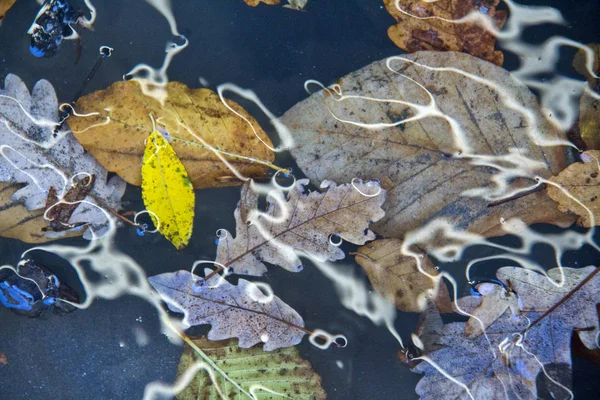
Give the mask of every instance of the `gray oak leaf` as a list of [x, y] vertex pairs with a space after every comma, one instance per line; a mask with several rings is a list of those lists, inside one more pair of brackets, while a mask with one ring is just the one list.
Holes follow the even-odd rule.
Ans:
[[303, 251], [316, 259], [334, 261], [345, 257], [344, 252], [329, 237], [334, 234], [354, 244], [363, 244], [375, 238], [375, 234], [368, 229], [371, 222], [381, 219], [385, 214], [381, 207], [385, 200], [386, 192], [375, 182], [357, 182], [340, 185], [327, 181], [322, 182], [321, 188], [327, 191], [304, 193], [308, 179], [302, 179], [297, 181], [286, 197], [280, 189], [273, 189], [267, 196], [268, 209], [264, 212], [257, 211], [258, 197], [250, 181], [243, 186], [240, 202], [234, 213], [236, 222], [236, 237], [228, 232], [219, 240], [216, 261], [230, 268], [237, 274], [260, 276], [268, 270], [263, 262], [274, 264], [293, 272], [300, 272], [303, 267], [295, 250]]
[[[95, 175], [95, 183], [92, 191], [84, 200], [93, 204], [80, 203], [70, 217], [69, 223], [83, 222], [90, 225], [97, 235], [102, 235], [106, 230], [108, 221], [105, 215], [97, 206], [118, 209], [127, 184], [117, 176], [107, 179], [107, 171], [88, 153], [81, 146], [70, 131], [54, 132], [58, 121], [58, 102], [56, 94], [51, 84], [45, 80], [38, 81], [30, 94], [24, 82], [18, 76], [10, 74], [5, 79], [4, 89], [0, 89], [0, 182], [6, 182], [16, 189], [10, 198], [9, 203], [1, 205], [9, 208], [23, 205], [29, 211], [44, 209], [50, 188], [54, 186], [60, 198], [68, 191], [74, 179], [81, 179], [90, 175]], [[39, 236], [48, 240], [65, 235], [66, 231], [58, 232], [39, 232]], [[90, 239], [92, 235], [90, 229], [85, 229], [84, 237]], [[28, 221], [14, 221], [18, 225]]]
[[[241, 348], [248, 348], [263, 342], [265, 351], [292, 346], [300, 343], [305, 332], [300, 328], [304, 327], [304, 321], [298, 313], [276, 296], [270, 299], [254, 283], [240, 278], [236, 286], [217, 275], [205, 281], [186, 270], [181, 270], [173, 273], [165, 273], [148, 278], [149, 282], [167, 303], [170, 310], [185, 313], [185, 323], [192, 326], [207, 324], [212, 326], [208, 334], [209, 340], [220, 340], [237, 337]], [[212, 270], [206, 269], [204, 274], [208, 275]]]
[[[548, 271], [549, 279], [542, 274], [521, 268], [507, 267], [498, 270], [497, 277], [520, 297], [523, 305], [522, 316], [515, 316], [509, 307], [505, 307], [505, 312], [485, 329], [485, 334], [470, 338], [466, 336], [467, 323], [457, 322], [444, 325], [441, 334], [437, 332], [429, 338], [430, 348], [436, 349], [425, 356], [456, 381], [449, 380], [431, 363], [423, 361], [412, 370], [425, 375], [415, 388], [421, 399], [471, 399], [505, 398], [538, 399], [537, 383], [541, 382], [558, 398], [568, 398], [571, 384], [571, 357], [570, 346], [572, 334], [577, 334], [588, 349], [597, 349], [598, 321], [596, 306], [600, 301], [600, 275], [596, 274], [568, 298], [564, 297], [594, 272], [597, 267], [590, 266], [580, 269], [564, 268], [564, 283], [559, 268]], [[459, 299], [467, 312], [472, 312], [479, 308], [497, 307], [496, 302], [481, 302], [481, 298]], [[549, 314], [537, 321], [545, 313], [550, 310]], [[479, 310], [479, 315], [485, 314], [485, 310]], [[557, 304], [564, 299], [563, 303], [552, 309]], [[428, 338], [420, 338], [425, 342]]]

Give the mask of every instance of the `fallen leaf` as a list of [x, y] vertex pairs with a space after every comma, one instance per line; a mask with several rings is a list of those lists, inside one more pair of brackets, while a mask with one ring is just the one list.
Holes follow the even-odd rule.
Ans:
[[[594, 225], [600, 225], [600, 150], [583, 152], [581, 156], [582, 162], [572, 164], [562, 171], [556, 176], [549, 180], [560, 185], [568, 192], [568, 194], [554, 185], [548, 185], [547, 194], [559, 204], [558, 209], [564, 212], [572, 212], [579, 216], [578, 224], [585, 227], [590, 227]], [[593, 223], [591, 213], [594, 219]]]
[[273, 152], [268, 148], [272, 145], [268, 137], [253, 118], [233, 101], [227, 99], [227, 104], [244, 118], [238, 116], [224, 105], [217, 94], [206, 88], [191, 89], [179, 82], [170, 82], [166, 85], [167, 97], [164, 107], [155, 98], [144, 95], [138, 82], [133, 80], [113, 83], [108, 89], [95, 92], [79, 99], [74, 107], [79, 114], [97, 113], [93, 115], [69, 117], [68, 122], [80, 143], [108, 170], [116, 173], [129, 183], [137, 186], [141, 185], [141, 163], [148, 134], [153, 128], [149, 114], [154, 115], [159, 130], [170, 139], [171, 144], [184, 165], [195, 188], [220, 187], [242, 184], [238, 179], [223, 179], [233, 176], [233, 172], [224, 164], [223, 159], [245, 177], [260, 177], [272, 166]]
[[596, 43], [591, 43], [586, 45], [593, 53], [592, 70], [588, 69], [587, 65], [587, 54], [583, 49], [579, 49], [573, 59], [573, 67], [577, 72], [585, 77], [590, 87], [594, 90], [600, 90], [600, 80], [593, 75], [592, 72], [597, 75], [600, 71], [600, 44]]
[[583, 94], [580, 100], [580, 108], [579, 131], [581, 138], [585, 143], [588, 150], [600, 150], [600, 101], [597, 97], [598, 95], [593, 96], [586, 90]]
[[49, 225], [41, 229], [44, 231], [52, 231], [56, 232], [67, 231], [80, 226], [86, 225], [86, 222], [69, 222], [73, 213], [79, 205], [89, 194], [92, 190], [94, 185], [95, 176], [91, 175], [82, 179], [74, 179], [72, 184], [68, 189], [62, 199], [58, 199], [57, 191], [55, 187], [50, 187], [46, 203], [45, 212], [45, 216], [49, 221]]
[[280, 0], [244, 0], [245, 3], [250, 6], [255, 7], [261, 3], [263, 3], [267, 5], [276, 5], [280, 3]]
[[398, 47], [411, 53], [422, 50], [451, 51], [459, 51], [467, 53], [493, 63], [499, 66], [503, 64], [503, 52], [494, 50], [495, 36], [477, 23], [467, 22], [455, 22], [473, 12], [480, 12], [490, 17], [497, 28], [502, 28], [507, 18], [506, 10], [495, 10], [501, 0], [485, 0], [476, 2], [469, 0], [441, 0], [435, 1], [401, 0], [383, 0], [386, 8], [398, 23], [388, 29], [388, 36]]
[[[499, 269], [497, 273], [498, 279], [513, 289], [523, 302], [523, 315], [517, 318], [508, 310], [485, 330], [485, 334], [472, 339], [465, 336], [466, 323], [459, 322], [444, 325], [436, 343], [440, 348], [428, 354], [424, 361], [430, 360], [448, 375], [444, 376], [431, 362], [421, 362], [413, 371], [425, 374], [415, 389], [422, 399], [457, 398], [507, 398], [536, 399], [539, 393], [535, 382], [546, 384], [557, 398], [568, 398], [571, 376], [571, 356], [570, 349], [571, 337], [574, 330], [585, 346], [591, 349], [597, 348], [598, 321], [596, 306], [600, 301], [600, 275], [591, 276], [597, 269], [592, 266], [578, 269], [566, 268], [548, 270], [548, 278], [542, 274], [521, 268], [507, 267]], [[544, 373], [552, 364], [564, 366], [560, 375], [551, 377], [558, 383], [548, 380]], [[482, 304], [478, 307], [494, 307], [492, 303]], [[575, 328], [590, 328], [583, 331]]]
[[457, 302], [461, 309], [471, 309], [472, 301], [480, 302], [479, 306], [469, 311], [471, 315], [465, 326], [465, 334], [467, 338], [473, 338], [480, 335], [493, 323], [504, 314], [509, 308], [513, 316], [518, 316], [520, 313], [517, 295], [511, 290], [500, 285], [489, 283], [483, 283], [478, 286], [486, 285], [491, 288], [486, 292], [482, 293], [481, 299], [472, 296], [460, 299]]
[[8, 365], [8, 359], [6, 355], [1, 351], [0, 352], [0, 364], [7, 365]]
[[[269, 353], [263, 352], [261, 348], [256, 346], [248, 349], [240, 349], [233, 339], [221, 341], [211, 341], [204, 337], [193, 339], [194, 344], [204, 352], [215, 364], [223, 372], [246, 392], [246, 395], [225, 379], [218, 379], [217, 383], [222, 393], [226, 394], [227, 398], [247, 398], [247, 393], [251, 393], [251, 386], [260, 385], [277, 394], [261, 390], [256, 393], [258, 399], [265, 400], [274, 400], [283, 398], [313, 400], [322, 400], [326, 398], [326, 394], [321, 385], [321, 378], [312, 368], [309, 362], [302, 359], [295, 347], [275, 350]], [[175, 397], [179, 400], [222, 399], [206, 371], [199, 371], [188, 386]], [[178, 376], [182, 375], [194, 362], [203, 361], [189, 344], [185, 344], [178, 368]]]
[[[205, 281], [185, 270], [172, 273], [165, 273], [148, 278], [149, 282], [164, 299], [171, 310], [177, 312], [184, 312], [185, 316], [184, 322], [191, 326], [208, 324], [213, 325], [207, 336], [211, 340], [220, 340], [237, 337], [241, 348], [248, 348], [263, 341], [265, 352], [298, 344], [304, 335], [304, 322], [298, 313], [276, 296], [269, 298], [254, 283], [240, 278], [237, 285], [233, 285], [217, 275]], [[206, 269], [206, 274], [213, 271]]]
[[101, 235], [107, 230], [108, 220], [100, 207], [117, 210], [126, 185], [118, 176], [107, 180], [107, 172], [81, 146], [68, 129], [54, 132], [58, 121], [58, 99], [49, 81], [41, 80], [35, 85], [31, 94], [21, 79], [11, 74], [6, 77], [4, 90], [0, 90], [0, 177], [5, 192], [0, 193], [1, 210], [13, 210], [1, 224], [2, 230], [0, 234], [21, 239], [28, 242], [42, 242], [71, 235], [84, 233], [84, 238], [92, 238], [92, 231], [81, 226], [73, 230], [58, 232], [49, 231], [43, 232], [41, 227], [48, 226], [48, 222], [41, 223], [40, 217], [50, 205], [47, 201], [51, 188], [56, 190], [60, 199], [69, 191], [72, 181], [91, 175], [95, 176], [95, 183], [92, 192], [75, 209], [70, 216], [69, 223], [82, 222], [91, 227], [97, 235]]
[[16, 1], [17, 0], [0, 0], [0, 22], [3, 20], [6, 15], [7, 11], [13, 6]]
[[169, 143], [160, 132], [154, 129], [148, 138], [142, 163], [142, 195], [145, 207], [149, 211], [151, 219], [158, 230], [165, 237], [179, 250], [187, 245], [192, 234], [195, 202], [195, 196], [191, 182], [184, 166]]
[[264, 262], [280, 266], [292, 272], [302, 271], [302, 264], [294, 250], [300, 250], [321, 261], [334, 261], [346, 257], [336, 241], [331, 240], [331, 235], [335, 235], [354, 244], [362, 244], [375, 238], [375, 234], [368, 229], [370, 222], [380, 220], [384, 215], [381, 205], [385, 200], [386, 193], [376, 182], [361, 182], [339, 185], [329, 181], [322, 182], [321, 188], [327, 191], [304, 193], [308, 179], [302, 179], [297, 181], [286, 197], [280, 189], [273, 189], [267, 196], [268, 209], [263, 213], [257, 210], [258, 194], [250, 181], [243, 186], [241, 200], [234, 214], [236, 222], [236, 237], [225, 230], [218, 242], [216, 262], [228, 267], [238, 274], [261, 276], [267, 271]]
[[401, 249], [402, 241], [398, 239], [380, 239], [360, 247], [355, 254], [355, 260], [365, 271], [375, 290], [395, 303], [396, 307], [401, 311], [408, 312], [419, 312], [425, 310], [428, 302], [433, 301], [442, 312], [452, 312], [449, 294], [446, 286], [442, 280], [430, 278], [424, 273], [437, 277], [439, 273], [429, 258], [422, 253], [421, 265], [425, 273], [418, 270], [417, 263], [413, 257], [403, 255]]
[[[540, 113], [535, 96], [505, 70], [467, 54], [454, 52], [419, 52], [389, 60], [391, 71], [384, 60], [376, 62], [341, 79], [338, 87], [317, 92], [287, 111], [281, 120], [291, 131], [295, 141], [291, 153], [304, 173], [315, 182], [327, 179], [347, 182], [354, 178], [379, 179], [388, 196], [384, 207], [386, 216], [371, 228], [386, 237], [402, 238], [404, 234], [434, 219], [443, 218], [458, 228], [489, 236], [503, 235], [502, 222], [516, 216], [528, 224], [546, 222], [565, 227], [573, 223], [574, 217], [559, 212], [554, 202], [542, 190], [492, 207], [488, 193], [498, 200], [511, 191], [535, 186], [534, 175], [548, 177], [566, 167], [564, 148], [557, 146], [540, 148], [536, 143], [541, 140], [567, 140]], [[485, 196], [464, 194], [477, 188], [484, 189]], [[505, 190], [498, 186], [497, 179], [506, 184]], [[430, 109], [433, 100], [440, 112]], [[455, 132], [446, 118], [450, 119], [459, 132]], [[485, 79], [485, 85], [475, 79]]]

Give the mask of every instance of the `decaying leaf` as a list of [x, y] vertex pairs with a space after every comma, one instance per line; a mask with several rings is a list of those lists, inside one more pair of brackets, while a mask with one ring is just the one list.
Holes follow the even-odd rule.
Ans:
[[[239, 348], [234, 339], [219, 341], [211, 341], [206, 338], [202, 337], [192, 341], [225, 373], [245, 391], [251, 393], [250, 388], [254, 385], [260, 385], [276, 393], [260, 390], [256, 392], [257, 398], [261, 400], [276, 400], [284, 398], [303, 400], [322, 400], [326, 398], [326, 394], [321, 385], [321, 377], [315, 373], [309, 362], [302, 359], [295, 347], [280, 349], [267, 353], [257, 346], [246, 349]], [[221, 400], [214, 384], [206, 371], [200, 371], [185, 389], [177, 395], [177, 400]], [[194, 362], [202, 361], [192, 347], [186, 344], [178, 368], [178, 376], [182, 375]], [[243, 399], [248, 398], [229, 382], [223, 379], [218, 379], [217, 383], [223, 394], [232, 399]]]
[[588, 83], [589, 87], [583, 94], [580, 100], [579, 134], [586, 146], [585, 150], [600, 150], [600, 101], [597, 96], [600, 91], [600, 79], [596, 78], [592, 73], [597, 75], [600, 74], [600, 44], [593, 43], [587, 45], [594, 54], [594, 58], [592, 62], [592, 72], [587, 68], [587, 53], [581, 48], [574, 57], [573, 65], [576, 71], [585, 77]]
[[[243, 279], [239, 279], [238, 285], [233, 285], [217, 275], [205, 281], [185, 270], [172, 273], [166, 273], [154, 276], [147, 279], [165, 300], [172, 311], [185, 313], [185, 323], [191, 326], [206, 324], [213, 325], [207, 336], [211, 340], [220, 340], [237, 337], [241, 348], [249, 348], [263, 341], [265, 352], [279, 348], [293, 346], [300, 342], [305, 333], [303, 329], [304, 323], [300, 315], [276, 296], [269, 298], [253, 283]], [[212, 270], [206, 269], [205, 273], [209, 274]]]
[[206, 88], [191, 89], [179, 82], [169, 82], [166, 87], [167, 97], [164, 107], [155, 98], [144, 95], [138, 82], [132, 80], [113, 83], [108, 89], [95, 92], [79, 99], [75, 107], [79, 114], [96, 114], [69, 118], [68, 122], [80, 143], [108, 170], [116, 173], [129, 183], [139, 186], [141, 182], [141, 163], [148, 134], [153, 128], [149, 113], [155, 117], [158, 129], [166, 136], [184, 165], [195, 188], [232, 186], [243, 183], [236, 179], [222, 179], [234, 175], [223, 159], [244, 176], [259, 177], [264, 174], [274, 157], [268, 146], [272, 146], [270, 140], [254, 119], [236, 103], [227, 99], [227, 104], [243, 118], [231, 111], [220, 99], [218, 95]]
[[[107, 226], [108, 220], [100, 207], [117, 210], [126, 185], [118, 176], [107, 180], [107, 171], [89, 154], [85, 151], [69, 131], [55, 131], [58, 119], [58, 102], [53, 88], [49, 82], [41, 80], [35, 85], [31, 94], [21, 79], [11, 74], [6, 77], [4, 90], [0, 90], [0, 136], [2, 145], [0, 149], [0, 182], [3, 182], [0, 209], [6, 219], [2, 218], [0, 234], [21, 239], [28, 242], [42, 242], [83, 232], [83, 226], [66, 231], [41, 230], [48, 222], [41, 223], [44, 210], [53, 206], [47, 202], [52, 187], [57, 193], [56, 198], [61, 199], [68, 193], [74, 182], [87, 176], [95, 176], [95, 182], [92, 190], [72, 212], [68, 221], [62, 223], [84, 223], [86, 227], [90, 226], [97, 235], [102, 235]], [[91, 229], [85, 229], [84, 238], [92, 238]]]
[[506, 21], [507, 13], [503, 10], [495, 10], [501, 0], [485, 0], [476, 2], [469, 0], [446, 0], [430, 1], [408, 0], [383, 0], [387, 10], [399, 22], [388, 29], [388, 36], [398, 47], [409, 52], [424, 50], [449, 51], [459, 51], [467, 53], [498, 65], [503, 65], [503, 52], [494, 50], [495, 36], [477, 23], [469, 22], [456, 22], [472, 12], [479, 12], [487, 15], [492, 20], [496, 27], [501, 28]]
[[0, 22], [3, 20], [8, 10], [13, 6], [16, 1], [17, 0], [0, 0]]
[[585, 227], [589, 227], [595, 225], [600, 225], [600, 150], [594, 150], [582, 153], [581, 158], [582, 162], [572, 164], [549, 180], [562, 186], [568, 193], [553, 185], [548, 185], [547, 191], [549, 196], [559, 204], [559, 210], [572, 212], [579, 216], [578, 224]]
[[280, 0], [244, 0], [245, 3], [250, 6], [255, 7], [260, 4], [262, 3], [268, 5], [276, 5], [280, 3]]
[[[555, 204], [543, 190], [491, 207], [492, 199], [504, 199], [507, 193], [535, 186], [534, 175], [549, 177], [566, 167], [564, 149], [559, 146], [539, 147], [536, 143], [545, 140], [566, 139], [540, 114], [535, 96], [521, 83], [505, 70], [467, 54], [454, 52], [420, 52], [376, 62], [341, 79], [338, 87], [319, 91], [287, 111], [281, 120], [292, 132], [296, 145], [291, 152], [304, 173], [316, 183], [324, 179], [347, 182], [354, 178], [379, 179], [383, 188], [388, 191], [384, 218], [372, 226], [375, 231], [387, 237], [399, 237], [436, 218], [444, 218], [457, 227], [488, 236], [503, 234], [502, 221], [517, 216], [527, 224], [545, 222], [568, 227], [574, 217], [558, 212]], [[482, 195], [466, 195], [477, 187], [483, 191]], [[502, 189], [498, 182], [507, 185]]]
[[148, 137], [142, 163], [142, 195], [145, 207], [149, 211], [153, 222], [160, 233], [164, 236], [179, 250], [187, 245], [191, 236], [193, 228], [195, 197], [191, 182], [184, 166], [169, 143], [159, 131], [155, 130]]
[[433, 301], [441, 312], [452, 312], [449, 294], [446, 286], [442, 280], [429, 278], [426, 274], [438, 277], [439, 273], [429, 258], [425, 254], [421, 260], [421, 265], [425, 273], [420, 272], [413, 257], [403, 255], [401, 249], [402, 241], [398, 239], [380, 239], [367, 244], [359, 248], [355, 254], [355, 261], [363, 267], [371, 283], [376, 290], [395, 303], [397, 308], [401, 311], [410, 312], [419, 312], [425, 310], [428, 302]]
[[292, 272], [302, 271], [302, 264], [294, 250], [306, 252], [316, 259], [334, 261], [344, 258], [344, 253], [335, 241], [331, 240], [331, 234], [355, 244], [363, 244], [375, 238], [375, 234], [368, 229], [370, 222], [379, 220], [385, 215], [381, 208], [387, 193], [375, 182], [358, 182], [351, 184], [337, 185], [330, 181], [322, 181], [321, 188], [324, 192], [313, 191], [307, 194], [304, 193], [308, 180], [302, 179], [297, 181], [286, 197], [280, 189], [271, 190], [267, 197], [268, 209], [264, 212], [257, 212], [258, 194], [250, 181], [243, 186], [240, 204], [235, 212], [236, 230], [235, 238], [228, 231], [219, 239], [216, 262], [231, 268], [237, 274], [260, 276], [267, 271], [264, 262], [278, 265]]
[[6, 355], [1, 351], [0, 352], [0, 364], [7, 365], [8, 365], [8, 359]]
[[[537, 399], [536, 381], [545, 383], [556, 398], [569, 398], [571, 356], [569, 348], [572, 334], [578, 335], [587, 348], [597, 348], [598, 320], [596, 304], [600, 302], [600, 275], [590, 276], [597, 268], [590, 266], [578, 269], [566, 268], [548, 270], [548, 277], [523, 268], [507, 267], [499, 269], [497, 273], [498, 279], [513, 290], [523, 302], [523, 315], [516, 318], [509, 309], [485, 330], [485, 334], [470, 339], [465, 336], [466, 323], [452, 323], [444, 325], [442, 334], [437, 336], [437, 345], [441, 347], [426, 356], [455, 381], [448, 379], [431, 363], [423, 361], [413, 371], [425, 374], [415, 389], [422, 399], [452, 398], [456, 399], [503, 398]], [[562, 374], [552, 376], [554, 383], [545, 376], [544, 365], [547, 371], [549, 364], [560, 365]], [[586, 279], [590, 279], [569, 297], [566, 296]], [[477, 307], [494, 307], [493, 303], [481, 304]], [[540, 380], [537, 374], [543, 374]]]
[[93, 175], [80, 179], [74, 179], [72, 184], [68, 189], [62, 199], [59, 199], [56, 188], [50, 187], [46, 203], [45, 217], [49, 220], [49, 225], [43, 228], [42, 231], [52, 231], [56, 232], [67, 231], [80, 226], [86, 225], [86, 222], [69, 222], [73, 213], [78, 207], [80, 202], [86, 198], [92, 190], [95, 182], [95, 176]]

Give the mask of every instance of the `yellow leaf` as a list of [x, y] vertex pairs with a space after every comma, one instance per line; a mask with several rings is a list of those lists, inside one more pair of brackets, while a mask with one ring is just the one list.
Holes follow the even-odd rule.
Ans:
[[275, 5], [280, 3], [280, 0], [244, 0], [245, 3], [250, 6], [255, 7], [261, 3], [263, 3], [267, 5]]
[[16, 1], [17, 0], [0, 0], [0, 22], [5, 16], [7, 11], [13, 6]]
[[142, 195], [145, 206], [159, 232], [169, 240], [177, 249], [181, 249], [187, 245], [192, 234], [195, 196], [191, 182], [184, 166], [177, 156], [173, 148], [160, 132], [153, 130], [147, 140], [141, 169], [142, 173]]
[[262, 177], [269, 167], [277, 168], [271, 164], [274, 158], [271, 141], [255, 119], [238, 104], [226, 99], [227, 107], [215, 92], [205, 88], [192, 89], [179, 82], [170, 82], [166, 85], [167, 97], [164, 105], [152, 97], [144, 95], [138, 82], [134, 81], [115, 82], [105, 90], [101, 90], [80, 98], [74, 109], [81, 115], [68, 118], [68, 123], [80, 144], [107, 170], [116, 173], [128, 183], [139, 186], [142, 180], [140, 166], [148, 134], [153, 128], [148, 115], [153, 114], [157, 125], [163, 127], [169, 134], [173, 148], [184, 164], [195, 189], [233, 186], [244, 183], [237, 179], [230, 179], [234, 174], [225, 162], [245, 177]]

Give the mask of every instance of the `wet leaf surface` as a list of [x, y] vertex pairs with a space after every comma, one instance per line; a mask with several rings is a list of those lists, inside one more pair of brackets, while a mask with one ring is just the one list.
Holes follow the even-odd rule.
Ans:
[[[204, 337], [193, 340], [196, 345], [231, 379], [247, 392], [255, 385], [261, 385], [278, 394], [260, 390], [255, 393], [259, 400], [273, 400], [280, 399], [284, 396], [294, 399], [305, 400], [321, 400], [326, 398], [325, 392], [321, 385], [321, 379], [312, 368], [309, 362], [302, 359], [297, 349], [293, 348], [278, 349], [268, 353], [263, 352], [261, 348], [256, 346], [246, 349], [239, 348], [235, 340], [211, 341]], [[221, 399], [219, 394], [209, 376], [205, 371], [199, 371], [185, 390], [177, 395], [177, 400]], [[178, 368], [178, 376], [182, 375], [194, 362], [202, 361], [192, 347], [186, 344]], [[218, 379], [217, 382], [223, 394], [228, 398], [247, 398], [231, 384], [223, 379]]]
[[267, 271], [264, 262], [280, 266], [292, 272], [299, 272], [304, 268], [295, 250], [305, 252], [315, 259], [333, 261], [345, 258], [344, 252], [338, 247], [342, 239], [355, 244], [362, 244], [375, 238], [375, 234], [368, 229], [371, 221], [377, 221], [385, 215], [381, 207], [385, 200], [386, 192], [375, 182], [361, 182], [339, 185], [329, 181], [322, 182], [321, 187], [324, 192], [312, 191], [304, 194], [308, 179], [298, 180], [286, 196], [280, 189], [271, 190], [267, 197], [268, 208], [264, 213], [257, 210], [258, 200], [258, 193], [251, 182], [247, 182], [242, 189], [240, 204], [235, 212], [236, 226], [236, 237], [226, 231], [218, 241], [216, 262], [228, 267], [238, 274], [261, 276]]
[[187, 171], [170, 144], [159, 131], [154, 130], [148, 137], [142, 163], [142, 196], [146, 207], [155, 226], [161, 234], [166, 237], [179, 251], [187, 245], [192, 234], [194, 214], [195, 196]]
[[395, 303], [396, 307], [401, 311], [410, 312], [419, 312], [425, 309], [428, 302], [433, 301], [441, 312], [452, 312], [449, 293], [445, 284], [441, 279], [430, 278], [426, 274], [437, 277], [439, 273], [429, 258], [425, 254], [421, 260], [421, 267], [424, 272], [419, 271], [416, 261], [413, 257], [402, 255], [402, 241], [398, 239], [379, 239], [360, 247], [355, 254], [355, 261], [364, 268], [371, 283], [376, 290]]
[[[435, 345], [441, 347], [426, 356], [456, 382], [452, 381], [425, 359], [413, 371], [426, 374], [415, 388], [421, 399], [458, 398], [493, 398], [516, 397], [524, 399], [536, 399], [539, 388], [535, 385], [542, 383], [557, 396], [568, 397], [571, 383], [571, 357], [570, 346], [572, 334], [578, 335], [585, 346], [591, 349], [597, 348], [598, 320], [596, 306], [600, 301], [600, 279], [596, 274], [571, 295], [567, 296], [595, 272], [597, 267], [590, 266], [579, 269], [565, 268], [548, 270], [548, 277], [536, 272], [517, 267], [505, 267], [498, 270], [497, 276], [505, 285], [510, 286], [523, 302], [523, 315], [516, 318], [509, 309], [485, 330], [485, 334], [470, 339], [464, 334], [467, 323], [457, 322], [444, 325], [441, 335], [435, 334]], [[465, 301], [461, 301], [469, 313], [478, 310], [497, 306], [491, 302], [477, 304], [477, 298], [472, 301]], [[550, 381], [544, 374], [543, 366], [549, 369], [550, 364], [562, 366]]]
[[[305, 333], [302, 329], [304, 322], [298, 313], [276, 296], [269, 298], [253, 283], [240, 278], [236, 286], [216, 275], [205, 281], [185, 270], [172, 273], [166, 273], [150, 277], [149, 281], [165, 300], [172, 311], [185, 313], [185, 322], [191, 326], [207, 324], [213, 325], [207, 336], [211, 340], [220, 340], [237, 337], [241, 348], [248, 348], [262, 342], [266, 352], [284, 347], [294, 346], [300, 342]], [[212, 270], [206, 269], [207, 275]]]
[[571, 212], [579, 216], [578, 224], [585, 227], [589, 227], [595, 225], [600, 225], [600, 150], [586, 151], [581, 156], [581, 162], [572, 164], [550, 180], [562, 186], [563, 190], [553, 185], [549, 185], [547, 191], [549, 196], [558, 202], [560, 211]]
[[0, 0], [0, 21], [1, 21], [5, 18], [6, 14], [14, 4], [17, 0]]
[[[420, 52], [390, 60], [389, 69], [384, 60], [373, 63], [338, 80], [341, 97], [332, 90], [318, 92], [291, 108], [281, 119], [293, 133], [296, 145], [291, 152], [304, 173], [316, 183], [325, 179], [346, 182], [356, 178], [380, 180], [382, 187], [388, 191], [384, 218], [373, 225], [373, 229], [384, 236], [401, 238], [406, 233], [436, 218], [444, 218], [457, 227], [488, 236], [503, 234], [502, 223], [512, 217], [519, 217], [527, 224], [543, 222], [569, 226], [575, 218], [558, 211], [554, 202], [541, 190], [520, 198], [490, 207], [496, 193], [525, 190], [536, 185], [532, 177], [537, 174], [547, 178], [566, 167], [564, 147], [540, 147], [535, 143], [541, 140], [567, 140], [541, 114], [533, 94], [505, 70], [467, 54], [452, 52]], [[478, 187], [484, 195], [466, 195]], [[501, 189], [498, 182], [507, 185]], [[434, 110], [435, 105], [443, 115]]]
[[108, 88], [80, 98], [74, 107], [79, 114], [97, 113], [93, 115], [69, 118], [68, 122], [80, 143], [108, 170], [116, 173], [129, 183], [137, 186], [141, 185], [141, 164], [148, 132], [154, 131], [150, 113], [154, 117], [159, 131], [167, 138], [185, 167], [195, 188], [232, 186], [243, 183], [236, 179], [223, 179], [233, 177], [233, 172], [223, 163], [223, 159], [244, 176], [259, 177], [264, 174], [274, 157], [272, 151], [266, 146], [272, 146], [270, 140], [254, 119], [235, 102], [227, 100], [227, 105], [248, 120], [250, 124], [225, 106], [217, 95], [208, 88], [191, 89], [181, 83], [169, 82], [166, 87], [167, 97], [164, 107], [155, 98], [143, 95], [140, 84], [133, 80], [113, 84]]
[[465, 17], [471, 12], [478, 12], [486, 15], [491, 18], [496, 27], [501, 28], [508, 17], [505, 10], [495, 10], [500, 0], [487, 0], [481, 1], [457, 0], [420, 1], [410, 0], [384, 0], [385, 7], [398, 23], [388, 29], [388, 36], [398, 47], [409, 52], [414, 52], [424, 50], [449, 51], [459, 51], [464, 52], [501, 66], [503, 63], [504, 57], [501, 51], [494, 50], [495, 36], [474, 22], [458, 22], [461, 18]]

